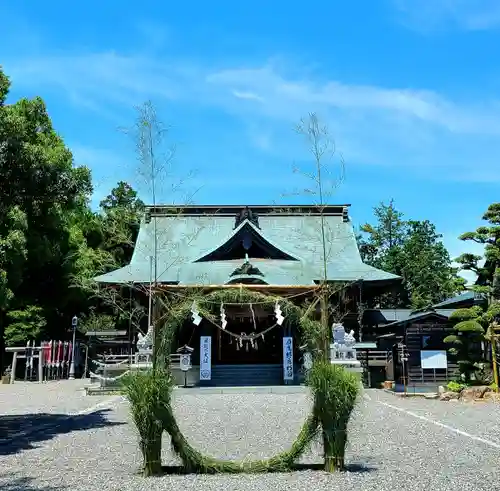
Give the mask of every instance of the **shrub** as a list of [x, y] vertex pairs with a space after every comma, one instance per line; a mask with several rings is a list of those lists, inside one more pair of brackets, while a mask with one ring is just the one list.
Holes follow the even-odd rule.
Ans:
[[454, 381], [450, 381], [447, 385], [447, 389], [452, 392], [460, 393], [463, 389], [467, 387], [467, 385]]

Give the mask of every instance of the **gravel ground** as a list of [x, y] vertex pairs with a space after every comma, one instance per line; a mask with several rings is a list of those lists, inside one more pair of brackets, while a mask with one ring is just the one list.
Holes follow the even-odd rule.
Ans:
[[78, 412], [94, 404], [101, 402], [109, 397], [97, 396], [93, 396], [90, 401], [84, 390], [84, 386], [90, 384], [87, 380], [78, 379], [74, 380], [51, 381], [40, 384], [28, 382], [16, 382], [13, 384], [0, 385], [0, 415], [15, 414], [35, 414], [39, 413], [56, 414], [65, 414]]
[[445, 402], [437, 400], [429, 400], [423, 401], [418, 397], [401, 398], [397, 396], [388, 397], [386, 393], [374, 391], [374, 399], [379, 393], [383, 395], [381, 400], [392, 405], [396, 404], [404, 409], [424, 417], [439, 421], [447, 425], [458, 427], [462, 430], [487, 439], [492, 439], [496, 441], [500, 441], [499, 411], [500, 407], [499, 403], [487, 402], [483, 402], [465, 403], [457, 401]]
[[[82, 429], [101, 426], [106, 423], [104, 411], [95, 412], [91, 415], [82, 414], [91, 406], [97, 407], [109, 398], [100, 396], [90, 399], [85, 394], [83, 389], [87, 381], [79, 380], [71, 381], [57, 381], [40, 384], [19, 382], [11, 385], [0, 385], [0, 456], [7, 452], [2, 443], [16, 437], [16, 450], [33, 448], [33, 444], [52, 438], [55, 434], [72, 431], [76, 428]], [[28, 439], [21, 436], [27, 432], [31, 432], [38, 430], [36, 434]], [[68, 422], [68, 415], [75, 416]]]
[[[472, 490], [477, 491], [499, 489], [500, 438], [478, 430], [492, 421], [495, 406], [456, 406], [424, 400], [403, 400], [377, 391], [367, 391], [357, 408], [351, 424], [351, 435], [347, 458], [350, 472], [331, 474], [310, 470], [291, 473], [244, 476], [229, 476], [167, 475], [159, 478], [145, 479], [135, 475], [141, 461], [135, 432], [129, 421], [127, 402], [120, 398], [108, 398], [102, 405], [113, 408], [105, 416], [105, 422], [97, 428], [75, 426], [71, 431], [55, 435], [34, 445], [31, 449], [0, 453], [0, 488], [4, 491], [36, 490], [107, 491], [148, 491], [180, 489], [239, 491], [287, 490], [330, 490], [335, 486], [344, 491]], [[210, 455], [225, 458], [257, 458], [272, 455], [287, 447], [294, 438], [308, 410], [309, 402], [304, 394], [194, 394], [177, 393], [176, 408], [179, 423], [188, 438], [200, 449]], [[304, 458], [304, 463], [321, 464], [320, 446], [316, 445]], [[170, 452], [167, 438], [165, 438], [163, 459], [165, 464], [178, 464]], [[94, 398], [87, 398], [89, 407], [97, 402]], [[488, 441], [477, 440], [474, 435], [487, 437]], [[446, 424], [451, 427], [438, 426], [435, 422]], [[453, 428], [463, 431], [458, 434]]]

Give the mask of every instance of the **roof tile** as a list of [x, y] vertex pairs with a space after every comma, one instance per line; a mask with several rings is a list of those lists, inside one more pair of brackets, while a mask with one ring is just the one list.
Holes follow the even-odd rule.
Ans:
[[[213, 215], [193, 216], [167, 215], [152, 217], [149, 223], [142, 222], [130, 265], [96, 278], [98, 282], [111, 283], [147, 282], [152, 281], [150, 257], [154, 255], [155, 245], [158, 252], [156, 282], [176, 282], [187, 285], [200, 284], [227, 284], [231, 279], [231, 274], [244, 260], [216, 261], [196, 261], [222, 245], [234, 235], [234, 217]], [[272, 245], [298, 260], [254, 259], [250, 258], [250, 262], [257, 263], [266, 283], [274, 285], [303, 284], [308, 285], [323, 278], [323, 251], [321, 235], [321, 215], [293, 215], [276, 213], [259, 216], [260, 229], [254, 229]], [[327, 247], [327, 278], [331, 281], [377, 281], [399, 279], [396, 275], [379, 270], [363, 263], [358, 249], [352, 224], [341, 216], [327, 214], [324, 218]]]

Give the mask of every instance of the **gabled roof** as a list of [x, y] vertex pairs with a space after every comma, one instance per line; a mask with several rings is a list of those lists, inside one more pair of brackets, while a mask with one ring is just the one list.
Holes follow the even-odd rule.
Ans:
[[[242, 221], [235, 230], [235, 215], [246, 207], [189, 207], [182, 214], [174, 213], [168, 208], [149, 209], [147, 213], [151, 218], [142, 222], [130, 265], [96, 278], [101, 283], [147, 283], [151, 281], [173, 283], [184, 285], [210, 285], [225, 284], [231, 281], [231, 275], [246, 259], [223, 259], [223, 249], [243, 230], [251, 231], [254, 239], [262, 241], [262, 246], [269, 248], [271, 259], [249, 257], [250, 262], [262, 272], [265, 283], [272, 285], [312, 285], [323, 278], [321, 219], [317, 207], [292, 206], [279, 211], [272, 207], [249, 207], [257, 211], [259, 228], [249, 221]], [[329, 281], [361, 281], [372, 282], [400, 280], [398, 276], [371, 267], [362, 262], [352, 225], [347, 216], [347, 206], [328, 206], [323, 214], [327, 244], [327, 277]], [[156, 279], [152, 275], [151, 259], [155, 250], [155, 241], [157, 250]]]
[[414, 313], [413, 309], [380, 309], [380, 314], [382, 315], [383, 319], [386, 323], [389, 323], [397, 321], [402, 321], [406, 320], [411, 317]]
[[435, 314], [448, 318], [456, 309], [437, 309], [427, 310], [423, 312], [417, 311], [410, 309], [394, 308], [396, 309], [367, 309], [363, 318], [364, 322], [366, 322], [383, 326], [391, 326], [399, 323], [403, 323], [407, 321], [411, 321], [422, 318], [422, 315]]
[[433, 306], [434, 309], [439, 308], [449, 308], [453, 307], [457, 308], [467, 306], [472, 306], [481, 301], [485, 299], [483, 296], [473, 291], [467, 291], [465, 292], [450, 298], [438, 303]]
[[452, 309], [448, 310], [428, 311], [424, 312], [416, 313], [412, 315], [407, 318], [395, 321], [385, 325], [384, 327], [391, 327], [391, 328], [403, 325], [407, 323], [413, 322], [417, 320], [422, 320], [431, 317], [436, 317], [444, 321], [448, 320], [450, 315], [455, 310]]
[[245, 219], [232, 231], [228, 237], [224, 238], [220, 245], [210, 252], [199, 258], [194, 262], [198, 262], [224, 259], [224, 257], [235, 245], [239, 245], [243, 242], [248, 239], [268, 252], [268, 257], [275, 259], [292, 260], [298, 260], [298, 258], [293, 256], [285, 251], [286, 247], [280, 247], [273, 243], [272, 239], [267, 237], [265, 231], [259, 230], [250, 220]]

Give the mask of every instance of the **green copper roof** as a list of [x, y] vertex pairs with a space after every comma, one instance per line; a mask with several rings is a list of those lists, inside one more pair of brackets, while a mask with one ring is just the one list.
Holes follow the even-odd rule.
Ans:
[[[151, 267], [156, 235], [157, 263], [156, 282], [173, 282], [185, 285], [215, 284], [226, 284], [241, 277], [230, 276], [245, 262], [245, 256], [224, 258], [224, 251], [230, 251], [234, 244], [241, 244], [245, 233], [269, 253], [265, 258], [248, 256], [249, 262], [262, 273], [251, 277], [271, 285], [311, 285], [323, 278], [323, 258], [321, 216], [310, 212], [301, 213], [302, 208], [294, 207], [285, 211], [275, 211], [270, 208], [257, 207], [258, 220], [244, 219], [235, 228], [235, 214], [229, 214], [227, 206], [213, 212], [203, 208], [199, 211], [174, 215], [165, 212], [165, 208], [151, 214], [151, 219], [142, 223], [131, 262], [128, 266], [98, 277], [97, 281], [105, 283], [146, 283], [155, 278]], [[345, 207], [329, 207], [323, 216], [327, 250], [327, 276], [330, 281], [372, 281], [395, 280], [399, 277], [364, 264], [361, 260], [352, 225], [348, 219]], [[236, 207], [240, 212], [245, 207]]]

